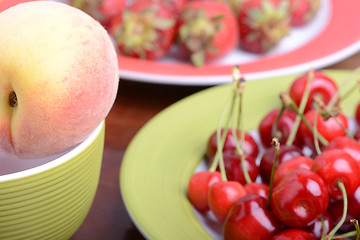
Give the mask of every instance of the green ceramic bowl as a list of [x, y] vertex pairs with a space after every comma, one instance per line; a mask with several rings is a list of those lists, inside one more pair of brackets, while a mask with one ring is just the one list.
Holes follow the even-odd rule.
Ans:
[[[197, 93], [178, 102], [161, 112], [142, 128], [130, 144], [124, 156], [122, 163], [120, 175], [120, 185], [123, 198], [127, 209], [135, 224], [146, 238], [159, 240], [208, 239], [222, 239], [221, 230], [221, 225], [209, 218], [199, 216], [190, 204], [186, 194], [189, 179], [203, 161], [203, 157], [206, 149], [206, 143], [209, 137], [217, 127], [222, 109], [231, 91], [231, 85], [221, 85]], [[276, 107], [280, 107], [279, 92], [288, 90], [290, 84], [297, 75], [285, 76], [247, 82], [244, 94], [244, 110], [245, 118], [244, 123], [247, 130], [256, 130], [258, 125], [267, 112]], [[342, 102], [342, 107], [346, 113], [352, 116], [359, 101], [360, 95], [355, 93], [350, 96]], [[333, 71], [326, 71], [326, 73], [335, 79], [339, 84], [350, 75], [349, 71]]]
[[68, 152], [47, 163], [22, 171], [0, 176], [0, 239], [38, 239], [69, 239], [75, 232], [82, 223], [88, 212], [92, 203], [97, 189], [100, 172], [104, 142], [104, 122], [102, 122], [86, 140]]

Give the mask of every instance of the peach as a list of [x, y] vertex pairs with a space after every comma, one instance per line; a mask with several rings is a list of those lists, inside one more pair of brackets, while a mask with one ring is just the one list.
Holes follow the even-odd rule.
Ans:
[[21, 158], [28, 159], [45, 157], [62, 152], [74, 146], [84, 140], [108, 114], [115, 100], [119, 83], [118, 66], [115, 48], [105, 29], [96, 21], [84, 12], [63, 3], [44, 1], [36, 1], [17, 5], [0, 13], [0, 149], [6, 153]]

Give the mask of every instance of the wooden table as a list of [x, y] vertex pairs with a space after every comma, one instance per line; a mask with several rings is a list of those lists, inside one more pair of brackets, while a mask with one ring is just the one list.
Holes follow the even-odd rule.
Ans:
[[[122, 200], [119, 185], [119, 170], [124, 153], [128, 145], [137, 132], [145, 123], [162, 110], [177, 101], [183, 98], [206, 88], [207, 87], [161, 85], [136, 82], [122, 79], [120, 82], [118, 96], [114, 105], [106, 120], [105, 146], [104, 150], [103, 163], [98, 190], [92, 207], [87, 217], [82, 225], [72, 238], [72, 240], [110, 240], [114, 239], [118, 240], [127, 239], [131, 240], [144, 239], [132, 222], [126, 210]], [[348, 69], [353, 70], [360, 65], [360, 53], [359, 53], [327, 68], [336, 69]]]

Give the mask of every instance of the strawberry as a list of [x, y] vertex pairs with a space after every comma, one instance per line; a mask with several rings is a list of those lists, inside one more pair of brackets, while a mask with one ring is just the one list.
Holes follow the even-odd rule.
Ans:
[[188, 2], [181, 13], [179, 22], [178, 41], [180, 47], [184, 52], [186, 57], [191, 60], [196, 67], [202, 67], [206, 61], [214, 60], [222, 57], [236, 47], [238, 42], [238, 29], [236, 19], [231, 10], [225, 3], [214, 1], [194, 1], [192, 2]]
[[244, 50], [255, 53], [263, 53], [268, 51], [277, 45], [283, 37], [287, 35], [290, 29], [290, 18], [288, 5], [288, 1], [282, 0], [248, 0], [243, 3], [238, 15], [238, 20], [240, 32], [240, 45]]
[[296, 27], [305, 25], [308, 23], [315, 17], [320, 7], [320, 0], [289, 0], [290, 4], [291, 20], [290, 25]]
[[237, 16], [243, 2], [247, 0], [216, 0], [219, 1], [226, 3], [232, 10], [235, 16]]
[[114, 38], [118, 46], [119, 50], [123, 55], [145, 59], [155, 60], [160, 58], [167, 54], [173, 42], [175, 35], [176, 18], [172, 12], [160, 1], [149, 1], [143, 0], [136, 2], [123, 11], [123, 14], [118, 18], [113, 21], [110, 31], [110, 33]]
[[[181, 12], [187, 1], [188, 0], [151, 0], [154, 1], [160, 2], [166, 6], [177, 16]], [[137, 1], [140, 1], [138, 0], [133, 0], [133, 3]]]
[[73, 0], [68, 4], [79, 9], [85, 12], [97, 20], [106, 28], [108, 28], [109, 23], [116, 17], [120, 15], [126, 5], [126, 0]]

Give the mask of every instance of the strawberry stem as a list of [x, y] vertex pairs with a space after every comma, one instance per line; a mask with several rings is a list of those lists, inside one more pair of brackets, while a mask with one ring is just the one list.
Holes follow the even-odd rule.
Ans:
[[273, 186], [273, 181], [275, 170], [277, 165], [280, 148], [280, 143], [278, 139], [277, 138], [273, 138], [271, 144], [275, 150], [274, 162], [272, 168], [269, 185], [269, 193], [267, 201], [267, 209], [270, 209], [270, 205], [271, 201]]

